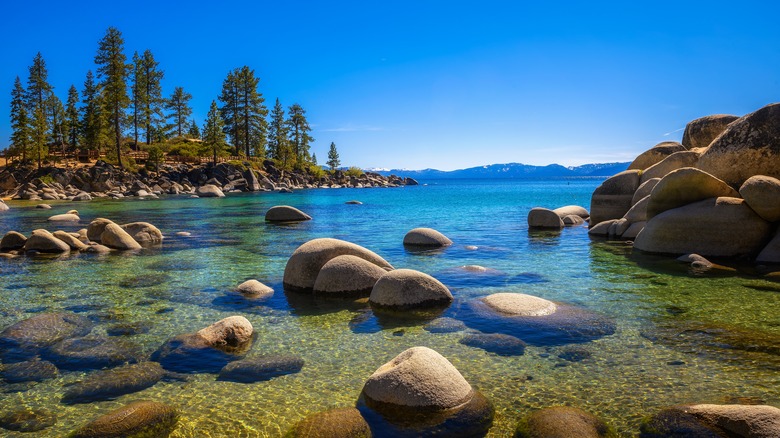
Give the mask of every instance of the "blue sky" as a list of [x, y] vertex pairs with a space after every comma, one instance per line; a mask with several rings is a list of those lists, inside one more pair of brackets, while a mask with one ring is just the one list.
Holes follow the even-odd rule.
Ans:
[[718, 113], [743, 114], [780, 99], [780, 7], [774, 2], [542, 2], [492, 1], [471, 2], [418, 0], [410, 1], [187, 2], [184, 7], [164, 2], [37, 2], [32, 13], [28, 2], [5, 2], [0, 24], [0, 149], [8, 146], [10, 92], [16, 75], [26, 83], [27, 69], [38, 50], [43, 54], [55, 92], [64, 100], [71, 83], [81, 90], [87, 69], [96, 69], [93, 61], [97, 43], [110, 25], [123, 32], [127, 55], [150, 48], [165, 71], [164, 92], [168, 96], [176, 85], [193, 94], [194, 117], [201, 124], [228, 71], [246, 64], [255, 70], [269, 108], [278, 96], [285, 108], [296, 101], [305, 108], [316, 140], [312, 148], [323, 163], [330, 141], [337, 144], [343, 164], [367, 167], [452, 169], [503, 162], [574, 165], [593, 162], [628, 161], [659, 141], [680, 139], [686, 122], [701, 116]]

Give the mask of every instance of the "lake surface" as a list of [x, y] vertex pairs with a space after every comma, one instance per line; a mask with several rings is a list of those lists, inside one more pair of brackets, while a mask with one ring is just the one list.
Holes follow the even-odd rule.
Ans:
[[[115, 323], [147, 323], [150, 331], [128, 337], [150, 354], [171, 336], [196, 331], [229, 315], [243, 315], [253, 324], [258, 337], [249, 355], [281, 353], [301, 356], [306, 362], [301, 372], [251, 384], [216, 381], [214, 374], [195, 374], [187, 381], [160, 382], [150, 388], [115, 400], [68, 406], [59, 402], [67, 386], [84, 378], [87, 372], [61, 372], [61, 377], [25, 387], [0, 385], [0, 413], [23, 406], [55, 412], [59, 421], [47, 430], [22, 436], [62, 436], [91, 419], [139, 398], [159, 401], [178, 407], [183, 415], [172, 437], [281, 436], [306, 415], [331, 408], [354, 406], [366, 379], [374, 370], [407, 348], [426, 345], [447, 357], [471, 384], [495, 404], [496, 414], [490, 436], [511, 436], [519, 419], [535, 409], [564, 404], [582, 408], [610, 422], [624, 437], [636, 434], [641, 418], [671, 404], [746, 401], [780, 405], [780, 284], [749, 275], [703, 275], [665, 258], [632, 255], [629, 244], [590, 239], [584, 226], [554, 232], [528, 232], [526, 214], [534, 206], [589, 205], [591, 193], [603, 179], [587, 178], [534, 181], [448, 180], [395, 189], [317, 189], [291, 193], [231, 194], [221, 199], [166, 198], [159, 200], [98, 200], [86, 203], [53, 204], [53, 210], [34, 209], [34, 203], [11, 203], [12, 210], [0, 215], [0, 234], [13, 229], [26, 234], [37, 228], [77, 230], [99, 216], [121, 223], [145, 221], [155, 224], [167, 236], [162, 246], [133, 255], [76, 255], [63, 258], [0, 259], [0, 329], [41, 312], [72, 310], [98, 322], [92, 333], [102, 334]], [[614, 319], [617, 329], [613, 335], [582, 344], [526, 347], [525, 355], [506, 357], [458, 343], [464, 332], [437, 334], [426, 331], [422, 325], [376, 319], [366, 304], [324, 301], [282, 291], [281, 281], [287, 259], [300, 244], [317, 237], [331, 237], [355, 242], [381, 255], [395, 267], [421, 270], [439, 279], [451, 289], [456, 300], [443, 316], [459, 318], [469, 301], [497, 292], [520, 292], [583, 307]], [[406, 232], [415, 227], [435, 227], [455, 242], [443, 251], [420, 253], [406, 251], [401, 243]], [[312, 215], [313, 221], [283, 227], [264, 223], [264, 213], [271, 205], [290, 204]], [[276, 289], [272, 298], [258, 303], [241, 300], [230, 294], [236, 285], [252, 277]], [[47, 223], [48, 216], [78, 208], [82, 223], [70, 225]], [[478, 265], [501, 271], [495, 275], [478, 275], [457, 269], [465, 265]], [[191, 233], [190, 238], [175, 235], [181, 230]], [[364, 205], [346, 205], [349, 200], [360, 200]]]

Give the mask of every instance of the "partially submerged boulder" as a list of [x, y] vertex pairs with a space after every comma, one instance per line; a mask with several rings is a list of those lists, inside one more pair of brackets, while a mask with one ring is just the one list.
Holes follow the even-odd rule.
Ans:
[[592, 227], [601, 222], [612, 219], [618, 219], [624, 216], [632, 205], [632, 199], [640, 183], [640, 170], [636, 169], [625, 171], [617, 174], [604, 181], [593, 193], [591, 198], [590, 217], [590, 226]]
[[162, 242], [163, 238], [162, 232], [155, 226], [146, 222], [134, 222], [120, 226], [125, 231], [137, 242], [143, 244], [153, 244]]
[[647, 208], [647, 218], [649, 219], [665, 211], [697, 202], [705, 199], [721, 197], [739, 197], [738, 192], [724, 182], [711, 175], [696, 168], [687, 167], [670, 172], [659, 181], [652, 190]]
[[218, 197], [220, 198], [225, 196], [221, 189], [215, 185], [211, 184], [207, 184], [197, 188], [195, 192], [197, 196], [202, 197]]
[[452, 244], [451, 240], [437, 230], [430, 228], [415, 228], [406, 233], [403, 240], [403, 244], [407, 246], [428, 247], [435, 248], [448, 246]]
[[296, 373], [300, 371], [304, 365], [304, 360], [300, 357], [289, 355], [261, 355], [247, 358], [232, 362], [226, 365], [219, 372], [218, 380], [229, 381], [243, 383], [251, 383], [269, 380], [276, 377]]
[[307, 242], [296, 249], [286, 264], [283, 283], [286, 290], [311, 292], [321, 269], [332, 258], [342, 255], [351, 255], [359, 257], [386, 270], [393, 270], [392, 266], [380, 256], [369, 250], [358, 245], [341, 240], [329, 238], [318, 238]]
[[[64, 214], [55, 215], [48, 218], [48, 221], [59, 222], [76, 222], [80, 221], [80, 217], [79, 217], [77, 212], [75, 213], [68, 212]], [[76, 210], [71, 210], [74, 211]]]
[[453, 297], [449, 289], [436, 279], [424, 273], [408, 269], [399, 269], [386, 273], [377, 281], [372, 290], [368, 301], [375, 310], [407, 310], [446, 307], [453, 301]]
[[15, 250], [23, 248], [27, 240], [27, 237], [20, 233], [15, 231], [8, 231], [3, 237], [0, 241], [0, 251], [4, 251]]
[[372, 435], [370, 427], [357, 408], [351, 407], [347, 408], [334, 409], [314, 414], [307, 417], [298, 423], [285, 435], [294, 438], [370, 438]]
[[105, 229], [108, 224], [113, 224], [114, 222], [108, 219], [104, 218], [97, 218], [90, 223], [87, 229], [87, 233], [86, 235], [89, 241], [101, 243], [101, 236]]
[[291, 206], [283, 205], [281, 206], [275, 206], [270, 208], [265, 215], [265, 220], [269, 222], [299, 222], [311, 220], [311, 216], [298, 209]]
[[244, 316], [230, 316], [198, 331], [197, 334], [202, 337], [207, 341], [208, 345], [216, 347], [225, 346], [236, 347], [251, 341], [254, 331], [252, 324]]
[[330, 259], [321, 269], [316, 279], [313, 289], [314, 294], [322, 294], [348, 296], [369, 295], [376, 283], [387, 271], [377, 265], [357, 256], [349, 255], [342, 255]]
[[71, 234], [61, 230], [53, 232], [53, 236], [67, 244], [71, 250], [78, 251], [82, 251], [89, 247]]
[[100, 237], [100, 242], [107, 247], [120, 250], [137, 250], [142, 248], [141, 246], [134, 238], [118, 225], [114, 223], [110, 223], [105, 225], [104, 229]]
[[640, 429], [640, 438], [660, 438], [689, 436], [718, 438], [728, 437], [770, 438], [780, 436], [780, 408], [764, 405], [726, 405], [701, 404], [677, 406], [664, 409], [643, 422]]
[[739, 187], [750, 177], [756, 175], [763, 175], [775, 178], [780, 178], [780, 103], [768, 105], [729, 124], [725, 131], [718, 136], [699, 160], [697, 167], [721, 179], [734, 187]]
[[0, 334], [0, 355], [4, 363], [23, 361], [36, 356], [45, 348], [66, 339], [85, 335], [91, 331], [93, 324], [89, 319], [74, 313], [58, 312], [54, 313], [42, 313], [18, 322], [4, 329]]
[[254, 279], [251, 279], [244, 282], [237, 286], [236, 290], [242, 294], [250, 296], [257, 298], [269, 296], [273, 294], [274, 290], [270, 287], [264, 284], [259, 281]]
[[536, 207], [530, 210], [528, 214], [527, 220], [529, 228], [545, 228], [560, 229], [564, 227], [564, 224], [561, 217], [554, 211], [546, 208]]
[[161, 403], [150, 401], [135, 401], [101, 416], [73, 432], [68, 438], [97, 438], [120, 437], [150, 437], [161, 438], [168, 437], [175, 428], [179, 418], [179, 412], [172, 407]]
[[577, 216], [583, 219], [588, 219], [590, 215], [588, 211], [583, 207], [575, 205], [569, 205], [567, 206], [560, 207], [553, 210], [559, 217], [564, 218], [571, 215]]
[[56, 237], [48, 231], [43, 229], [35, 229], [25, 243], [24, 249], [27, 251], [35, 251], [45, 253], [62, 253], [70, 251], [70, 247], [64, 242]]
[[721, 197], [708, 199], [666, 211], [650, 219], [643, 230], [637, 237], [634, 243], [634, 248], [650, 253], [669, 254], [677, 254], [696, 253], [706, 257], [732, 257], [754, 255], [758, 253], [770, 236], [771, 225], [761, 218], [740, 199], [728, 197]]
[[592, 415], [580, 409], [567, 406], [556, 406], [538, 410], [523, 418], [516, 429], [515, 437], [522, 438], [616, 438], [617, 434], [603, 421]]
[[635, 158], [633, 162], [629, 164], [628, 169], [631, 170], [643, 170], [648, 168], [661, 161], [668, 156], [674, 153], [687, 150], [685, 146], [677, 142], [668, 141], [659, 143], [650, 149], [644, 152]]
[[732, 115], [717, 114], [703, 117], [692, 121], [687, 124], [682, 139], [682, 145], [688, 149], [699, 148], [705, 148], [709, 146], [715, 138], [725, 131], [729, 124], [740, 118], [738, 116]]

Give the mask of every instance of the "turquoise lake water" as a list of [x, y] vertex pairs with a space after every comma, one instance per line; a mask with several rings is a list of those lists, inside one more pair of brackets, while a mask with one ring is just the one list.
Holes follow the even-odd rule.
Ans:
[[[377, 368], [411, 346], [429, 346], [449, 359], [470, 383], [496, 405], [496, 415], [489, 436], [511, 436], [519, 418], [538, 408], [564, 404], [580, 407], [606, 420], [624, 436], [636, 435], [641, 418], [666, 406], [684, 403], [760, 402], [780, 407], [780, 284], [749, 274], [702, 275], [665, 258], [634, 255], [629, 244], [590, 239], [586, 227], [567, 228], [559, 232], [529, 232], [525, 219], [531, 207], [589, 206], [590, 196], [603, 178], [545, 180], [424, 180], [425, 185], [388, 189], [316, 189], [290, 193], [231, 194], [219, 200], [170, 197], [159, 200], [97, 200], [86, 203], [53, 203], [53, 210], [35, 209], [33, 203], [11, 202], [11, 210], [0, 215], [0, 234], [12, 229], [27, 234], [37, 228], [77, 231], [99, 216], [121, 223], [144, 221], [154, 224], [167, 236], [162, 246], [132, 254], [0, 259], [0, 329], [41, 312], [68, 310], [81, 313], [96, 322], [95, 335], [118, 323], [148, 324], [149, 332], [127, 337], [149, 354], [172, 336], [195, 331], [229, 315], [244, 315], [254, 326], [258, 337], [249, 355], [283, 353], [301, 356], [306, 362], [301, 372], [251, 384], [216, 381], [214, 374], [195, 374], [187, 381], [164, 381], [142, 391], [113, 400], [77, 405], [59, 403], [67, 385], [82, 379], [88, 372], [62, 372], [60, 377], [29, 386], [0, 385], [0, 413], [21, 407], [50, 410], [59, 418], [53, 427], [24, 436], [63, 436], [85, 422], [133, 400], [146, 399], [170, 403], [183, 413], [173, 437], [280, 436], [309, 414], [332, 408], [354, 406], [367, 377]], [[470, 301], [497, 292], [520, 292], [597, 311], [616, 322], [615, 334], [575, 345], [528, 345], [524, 355], [506, 357], [458, 343], [464, 332], [437, 334], [426, 331], [421, 324], [376, 319], [365, 302], [326, 301], [284, 292], [281, 283], [286, 260], [299, 245], [318, 236], [348, 240], [378, 253], [395, 267], [420, 270], [439, 279], [450, 288], [456, 300], [443, 316], [458, 318]], [[415, 227], [433, 227], [455, 242], [446, 250], [422, 253], [408, 252], [401, 243], [406, 232]], [[294, 205], [315, 219], [295, 225], [265, 224], [264, 212], [273, 205]], [[247, 302], [230, 294], [236, 285], [252, 277], [274, 288], [276, 294], [264, 302]], [[83, 220], [78, 224], [47, 223], [48, 216], [76, 208]], [[481, 276], [458, 268], [475, 264], [501, 272]], [[573, 350], [583, 361], [565, 360]], [[360, 200], [364, 205], [346, 205], [349, 200]]]

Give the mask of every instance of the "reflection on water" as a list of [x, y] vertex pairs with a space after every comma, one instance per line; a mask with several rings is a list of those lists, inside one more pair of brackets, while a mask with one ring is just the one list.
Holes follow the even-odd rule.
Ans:
[[[55, 204], [49, 213], [21, 204], [3, 215], [0, 230], [29, 233], [34, 228], [77, 230], [98, 216], [122, 222], [150, 221], [167, 235], [163, 245], [131, 256], [119, 254], [0, 260], [0, 328], [45, 311], [71, 310], [97, 324], [90, 336], [131, 341], [146, 358], [173, 336], [196, 331], [234, 313], [244, 315], [258, 332], [248, 358], [270, 354], [294, 355], [304, 360], [302, 371], [255, 383], [218, 382], [215, 374], [194, 374], [186, 379], [165, 379], [140, 392], [89, 404], [65, 405], [60, 402], [69, 385], [84, 379], [90, 371], [62, 371], [58, 377], [40, 382], [0, 385], [0, 412], [21, 407], [56, 412], [56, 425], [28, 436], [62, 436], [89, 420], [136, 399], [158, 400], [180, 408], [183, 416], [173, 437], [280, 436], [309, 413], [355, 405], [365, 380], [375, 369], [409, 347], [423, 345], [442, 353], [495, 406], [496, 416], [489, 436], [510, 436], [519, 418], [534, 409], [564, 404], [580, 407], [604, 418], [625, 435], [636, 433], [640, 418], [671, 404], [754, 399], [780, 406], [777, 340], [780, 335], [780, 296], [778, 284], [744, 272], [700, 274], [667, 259], [631, 255], [631, 246], [615, 242], [591, 241], [585, 228], [568, 228], [556, 233], [529, 232], [524, 221], [530, 208], [577, 204], [586, 206], [598, 181], [451, 182], [399, 189], [325, 190], [278, 194], [240, 194], [221, 199], [170, 198], [157, 201], [95, 201], [79, 205], [81, 224], [51, 224], [45, 218], [73, 204]], [[441, 314], [412, 320], [372, 312], [366, 300], [334, 300], [283, 291], [281, 283], [286, 260], [299, 244], [316, 237], [333, 237], [351, 241], [375, 251], [396, 267], [415, 269], [434, 275], [451, 288], [456, 301]], [[471, 329], [425, 330], [435, 316], [463, 321], [472, 328], [471, 301], [495, 292], [520, 292], [574, 305], [614, 320], [614, 334], [579, 344], [553, 345], [528, 343], [523, 355], [504, 356], [459, 343]], [[436, 228], [454, 241], [453, 246], [437, 252], [412, 253], [401, 245], [406, 231], [421, 226]], [[267, 225], [264, 221], [265, 210], [276, 204], [295, 205], [314, 219], [296, 226]], [[276, 290], [268, 299], [251, 300], [233, 292], [237, 284], [254, 277]], [[460, 269], [471, 264], [487, 268], [485, 273]], [[354, 198], [364, 202], [360, 209], [343, 203]]]

